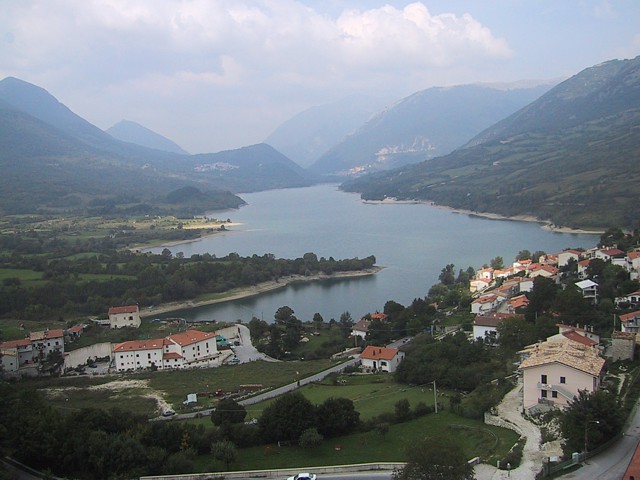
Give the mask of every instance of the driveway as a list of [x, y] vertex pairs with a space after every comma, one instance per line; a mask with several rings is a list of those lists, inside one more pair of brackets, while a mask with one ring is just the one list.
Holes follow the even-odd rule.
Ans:
[[527, 439], [523, 451], [522, 460], [519, 467], [510, 471], [500, 470], [493, 466], [483, 464], [477, 465], [474, 469], [477, 480], [533, 480], [542, 468], [543, 462], [550, 456], [560, 455], [561, 451], [557, 442], [550, 444], [540, 445], [541, 438], [540, 429], [534, 424], [523, 417], [521, 413], [523, 408], [522, 401], [522, 385], [519, 381], [515, 388], [507, 393], [497, 408], [497, 416], [502, 420], [512, 426], [514, 430]]

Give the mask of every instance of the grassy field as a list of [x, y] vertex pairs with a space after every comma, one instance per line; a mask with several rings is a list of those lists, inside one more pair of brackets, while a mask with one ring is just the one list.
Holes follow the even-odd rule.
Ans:
[[[442, 436], [453, 437], [463, 450], [468, 458], [479, 456], [484, 462], [494, 464], [497, 459], [502, 458], [517, 441], [518, 435], [512, 431], [485, 425], [482, 422], [461, 418], [448, 412], [441, 412], [421, 417], [409, 422], [391, 425], [388, 434], [383, 437], [375, 431], [363, 432], [324, 441], [320, 447], [308, 450], [295, 446], [278, 447], [274, 445], [240, 449], [237, 462], [230, 467], [234, 470], [260, 470], [360, 463], [379, 462], [395, 462], [404, 461], [406, 448], [417, 439], [426, 436]], [[213, 459], [211, 455], [203, 455], [196, 458], [196, 465], [199, 472], [226, 470], [224, 466]]]

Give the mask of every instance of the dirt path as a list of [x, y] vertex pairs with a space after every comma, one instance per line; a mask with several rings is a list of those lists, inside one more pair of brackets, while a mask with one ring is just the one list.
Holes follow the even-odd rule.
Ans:
[[483, 465], [475, 466], [476, 480], [533, 480], [542, 468], [543, 463], [547, 457], [562, 454], [557, 442], [541, 446], [541, 435], [539, 427], [523, 417], [521, 413], [523, 408], [522, 401], [522, 384], [519, 382], [514, 389], [507, 393], [497, 408], [497, 413], [500, 418], [514, 426], [514, 430], [527, 439], [523, 451], [522, 460], [519, 467], [510, 471], [498, 470], [495, 466]]

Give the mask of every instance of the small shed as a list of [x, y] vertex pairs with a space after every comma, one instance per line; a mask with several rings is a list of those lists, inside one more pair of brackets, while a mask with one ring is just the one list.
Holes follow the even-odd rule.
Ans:
[[182, 403], [186, 406], [192, 406], [197, 404], [197, 394], [195, 393], [191, 393], [187, 395], [187, 399]]

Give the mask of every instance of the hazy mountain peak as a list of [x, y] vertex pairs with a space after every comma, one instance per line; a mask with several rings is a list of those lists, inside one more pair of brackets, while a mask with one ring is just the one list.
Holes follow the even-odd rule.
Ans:
[[122, 120], [105, 131], [118, 140], [140, 145], [146, 147], [178, 154], [189, 154], [177, 144], [171, 140], [143, 126], [136, 122], [129, 120]]

